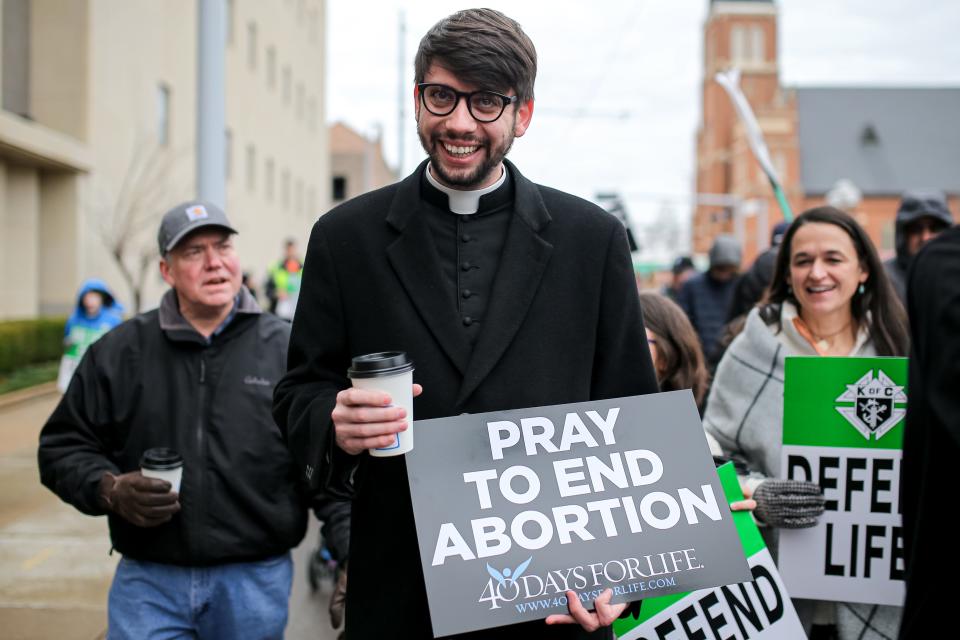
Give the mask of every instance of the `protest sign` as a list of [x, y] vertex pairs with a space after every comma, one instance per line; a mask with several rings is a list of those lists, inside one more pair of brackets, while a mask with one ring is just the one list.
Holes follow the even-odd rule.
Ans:
[[[732, 514], [752, 575], [750, 582], [681, 594], [645, 599], [638, 616], [615, 620], [614, 629], [618, 640], [669, 640], [720, 638], [727, 640], [805, 638], [802, 626], [772, 558], [750, 513], [743, 510]], [[732, 462], [717, 469], [727, 502], [740, 501], [743, 497]]]
[[904, 556], [899, 487], [901, 452], [906, 405], [907, 359], [900, 358], [787, 357], [785, 365], [784, 425], [781, 467], [784, 477], [818, 483], [825, 496], [825, 511], [815, 528], [781, 531], [779, 542], [779, 567], [786, 586], [793, 597], [892, 605], [901, 605], [904, 597], [903, 567]]
[[589, 605], [606, 587], [614, 590], [614, 603], [748, 580], [750, 575], [708, 448], [693, 398], [689, 390], [644, 396], [416, 421], [416, 448], [405, 457], [434, 635], [441, 636], [538, 619], [567, 611], [567, 589]]

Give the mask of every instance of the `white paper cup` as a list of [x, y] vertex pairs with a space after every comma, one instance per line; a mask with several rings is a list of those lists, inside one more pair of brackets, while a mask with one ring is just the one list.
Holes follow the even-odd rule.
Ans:
[[386, 457], [404, 454], [412, 450], [414, 444], [413, 433], [413, 363], [404, 352], [393, 351], [369, 354], [353, 358], [351, 368], [347, 371], [354, 388], [380, 390], [390, 395], [392, 402], [390, 406], [403, 407], [406, 411], [407, 430], [395, 434], [395, 442], [385, 447], [369, 450], [370, 455], [377, 457]]
[[145, 451], [140, 460], [141, 468], [141, 474], [145, 477], [155, 478], [169, 482], [172, 486], [171, 490], [176, 493], [180, 492], [183, 469], [183, 459], [175, 450], [164, 448], [153, 448]]

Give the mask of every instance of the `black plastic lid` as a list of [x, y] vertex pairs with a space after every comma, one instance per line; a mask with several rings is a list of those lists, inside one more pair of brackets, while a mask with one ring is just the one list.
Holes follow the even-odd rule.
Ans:
[[139, 463], [141, 467], [153, 470], [162, 470], [173, 469], [183, 466], [183, 461], [181, 455], [175, 450], [167, 448], [151, 448], [144, 452]]
[[368, 378], [388, 376], [414, 370], [414, 364], [404, 351], [386, 351], [357, 356], [352, 359], [352, 364], [347, 373], [349, 378]]

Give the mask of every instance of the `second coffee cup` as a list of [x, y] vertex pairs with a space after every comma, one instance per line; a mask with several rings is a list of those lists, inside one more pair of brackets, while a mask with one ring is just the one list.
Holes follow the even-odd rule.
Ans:
[[151, 448], [144, 452], [140, 461], [142, 476], [165, 480], [171, 484], [171, 491], [179, 493], [181, 484], [184, 463], [180, 454], [170, 448]]
[[368, 450], [372, 456], [385, 457], [405, 454], [413, 449], [413, 402], [412, 385], [414, 365], [405, 352], [394, 351], [367, 354], [354, 357], [351, 366], [348, 370], [348, 375], [354, 388], [379, 390], [389, 394], [392, 401], [391, 406], [403, 407], [406, 411], [407, 430], [397, 433], [394, 443], [386, 447]]

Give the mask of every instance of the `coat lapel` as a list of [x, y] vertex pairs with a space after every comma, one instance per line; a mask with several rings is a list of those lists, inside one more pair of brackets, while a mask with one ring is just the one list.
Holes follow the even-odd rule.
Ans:
[[494, 282], [489, 306], [486, 310], [481, 332], [469, 362], [456, 404], [464, 403], [489, 374], [507, 349], [526, 317], [553, 249], [551, 244], [540, 237], [539, 233], [551, 220], [536, 185], [525, 179], [510, 162], [505, 162], [515, 181], [515, 195], [514, 212], [502, 252]]
[[398, 238], [387, 247], [387, 256], [402, 285], [410, 297], [421, 318], [455, 366], [464, 374], [469, 356], [469, 344], [459, 330], [460, 324], [452, 291], [443, 282], [441, 265], [432, 234], [424, 218], [425, 212], [420, 211], [422, 201], [419, 192], [423, 165], [402, 182], [385, 220], [400, 232]]

